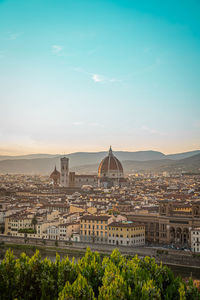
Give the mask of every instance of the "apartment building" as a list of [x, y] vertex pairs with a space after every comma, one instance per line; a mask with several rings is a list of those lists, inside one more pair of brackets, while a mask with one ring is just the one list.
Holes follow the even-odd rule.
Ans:
[[107, 243], [108, 234], [107, 236], [108, 228], [108, 224], [112, 222], [113, 220], [111, 216], [103, 215], [84, 215], [80, 220], [80, 240], [83, 242], [103, 243]]
[[58, 229], [59, 227], [59, 239], [62, 240], [70, 240], [72, 237], [74, 233], [79, 233], [80, 229], [80, 222], [74, 222], [72, 223], [67, 223], [59, 224]]
[[122, 221], [124, 222], [113, 222], [109, 224], [108, 229], [108, 243], [113, 245], [140, 246], [145, 244], [145, 225], [140, 224], [132, 222]]
[[6, 217], [5, 220], [5, 231], [4, 233], [9, 235], [16, 236], [17, 236], [18, 231], [21, 229], [26, 229], [33, 228], [32, 221], [32, 217], [20, 215], [11, 215], [13, 216]]
[[197, 253], [199, 252], [200, 254], [200, 227], [196, 228], [195, 227], [192, 231], [191, 229], [191, 247], [193, 252], [197, 252]]

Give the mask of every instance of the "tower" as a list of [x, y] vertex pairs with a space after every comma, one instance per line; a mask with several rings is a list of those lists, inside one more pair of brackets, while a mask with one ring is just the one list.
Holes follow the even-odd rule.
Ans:
[[62, 187], [68, 187], [69, 185], [69, 158], [64, 157], [62, 158], [61, 159], [61, 178], [60, 182]]

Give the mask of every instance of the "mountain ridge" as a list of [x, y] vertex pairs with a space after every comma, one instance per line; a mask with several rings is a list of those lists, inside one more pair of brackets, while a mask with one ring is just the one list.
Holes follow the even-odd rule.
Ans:
[[[113, 153], [121, 160], [125, 173], [128, 174], [133, 172], [146, 171], [153, 171], [157, 172], [162, 171], [176, 171], [181, 169], [183, 171], [200, 172], [200, 153], [180, 160], [175, 160], [167, 158], [163, 159], [142, 160], [135, 160], [121, 159], [117, 156], [116, 152]], [[60, 156], [55, 157], [47, 158], [21, 159], [16, 159], [4, 160], [0, 161], [0, 173], [9, 173], [32, 174], [50, 174], [53, 170], [56, 165], [59, 171], [60, 167]], [[69, 164], [70, 171], [74, 171], [80, 173], [93, 174], [97, 174], [98, 163], [99, 164], [101, 160], [107, 153], [102, 152], [98, 160], [93, 163], [88, 163], [89, 159], [84, 159], [79, 166], [76, 161], [75, 157], [71, 156]], [[96, 155], [92, 160], [96, 159]]]

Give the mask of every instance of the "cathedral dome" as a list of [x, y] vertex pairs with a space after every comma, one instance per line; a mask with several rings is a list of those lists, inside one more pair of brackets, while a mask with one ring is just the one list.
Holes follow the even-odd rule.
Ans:
[[98, 176], [101, 177], [122, 177], [123, 175], [123, 168], [121, 162], [113, 155], [111, 147], [110, 148], [108, 156], [103, 159], [100, 164], [98, 170]]

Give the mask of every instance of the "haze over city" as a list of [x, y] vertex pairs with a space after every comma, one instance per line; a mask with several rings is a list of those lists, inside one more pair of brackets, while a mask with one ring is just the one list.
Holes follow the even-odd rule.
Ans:
[[30, 153], [68, 153], [78, 151], [98, 151], [107, 150], [110, 144], [117, 150], [157, 150], [167, 154], [200, 149], [200, 103], [199, 99], [200, 93], [200, 1], [130, 1], [126, 0], [100, 1], [74, 1], [70, 0], [48, 1], [5, 0], [0, 3], [0, 155], [16, 155]]

